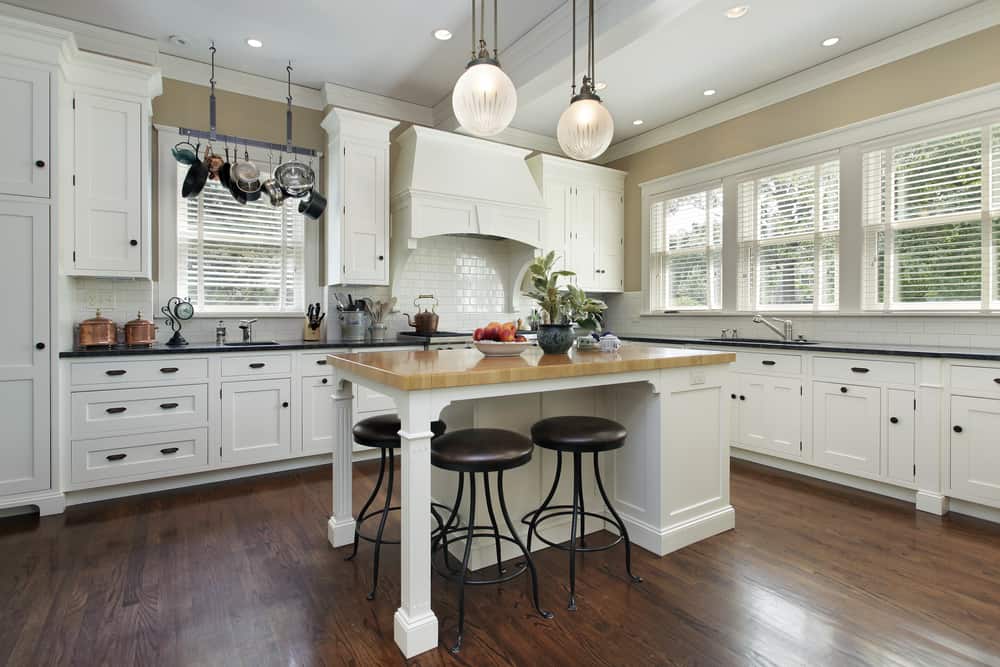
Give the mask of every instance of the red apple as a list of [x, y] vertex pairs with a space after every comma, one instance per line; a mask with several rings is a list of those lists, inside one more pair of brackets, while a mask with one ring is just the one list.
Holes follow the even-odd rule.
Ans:
[[477, 328], [473, 335], [473, 340], [478, 341], [482, 340], [485, 333], [484, 328]]

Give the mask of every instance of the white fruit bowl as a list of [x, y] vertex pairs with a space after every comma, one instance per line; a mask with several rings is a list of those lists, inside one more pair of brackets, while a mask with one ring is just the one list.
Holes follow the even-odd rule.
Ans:
[[531, 342], [508, 342], [486, 341], [475, 341], [474, 344], [479, 351], [484, 355], [490, 357], [494, 356], [499, 357], [505, 357], [518, 356], [531, 346]]

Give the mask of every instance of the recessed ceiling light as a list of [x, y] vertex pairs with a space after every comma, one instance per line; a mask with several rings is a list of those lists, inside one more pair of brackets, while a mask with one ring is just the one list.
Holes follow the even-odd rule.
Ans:
[[749, 11], [750, 7], [746, 5], [742, 5], [736, 6], [730, 8], [725, 11], [725, 17], [732, 19], [737, 19], [742, 17], [746, 15]]
[[251, 47], [256, 48], [260, 48], [263, 46], [263, 42], [261, 40], [253, 38], [247, 38], [246, 43]]
[[632, 124], [635, 126], [639, 126], [643, 124], [645, 122], [644, 121], [640, 119], [635, 119], [637, 120], [633, 120]]
[[172, 44], [179, 46], [187, 46], [189, 40], [179, 35], [170, 35], [167, 40]]
[[840, 37], [831, 37], [826, 39], [822, 41], [822, 46], [826, 47], [830, 47], [835, 45], [840, 42]]
[[607, 83], [602, 81], [598, 81], [595, 86], [596, 90], [600, 90], [598, 91], [605, 90], [607, 87]]
[[703, 95], [706, 96], [713, 96], [718, 92], [714, 89], [707, 89], [703, 91]]
[[450, 40], [452, 37], [452, 32], [446, 29], [438, 29], [434, 31], [433, 35], [437, 40], [444, 41]]

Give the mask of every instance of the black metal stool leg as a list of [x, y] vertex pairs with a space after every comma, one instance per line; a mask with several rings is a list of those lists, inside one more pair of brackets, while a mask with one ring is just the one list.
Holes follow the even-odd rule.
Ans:
[[502, 515], [513, 539], [524, 555], [526, 564], [530, 573], [532, 588], [533, 604], [537, 612], [544, 618], [548, 619], [553, 617], [553, 613], [542, 609], [540, 605], [539, 592], [537, 574], [531, 555], [519, 537], [517, 533], [508, 511], [503, 489], [503, 470], [498, 472], [497, 486], [498, 484], [498, 497]]
[[459, 615], [457, 639], [450, 652], [456, 653], [460, 651], [464, 632], [465, 582], [470, 559], [475, 525], [476, 501], [476, 492], [475, 473], [470, 473], [470, 517], [468, 524], [462, 569], [459, 575]]
[[631, 564], [631, 544], [627, 529], [623, 521], [612, 505], [608, 497], [604, 488], [600, 471], [597, 451], [594, 454], [594, 465], [595, 475], [599, 491], [607, 508], [615, 520], [622, 536], [624, 541], [626, 556], [626, 571], [633, 582], [637, 583], [642, 581], [642, 578], [637, 576], [632, 573]]
[[344, 559], [348, 561], [352, 560], [357, 554], [360, 538], [360, 527], [365, 517], [367, 511], [376, 497], [381, 487], [386, 467], [386, 448], [380, 448], [380, 467], [376, 483], [370, 495], [366, 501], [357, 517], [355, 526], [353, 549], [351, 554]]
[[573, 491], [571, 520], [570, 543], [570, 592], [568, 606], [569, 611], [575, 611], [577, 608], [575, 594], [576, 558], [577, 532], [576, 534], [578, 509], [578, 495], [581, 491], [581, 454], [578, 452], [573, 452]]
[[539, 518], [550, 503], [555, 495], [561, 478], [562, 458], [562, 452], [557, 450], [557, 462], [555, 476], [551, 487], [545, 499], [539, 508], [530, 513], [531, 517], [527, 537], [527, 550], [530, 554], [533, 535], [537, 530], [537, 523]]
[[585, 547], [586, 545], [586, 530], [585, 525], [586, 517], [586, 513], [584, 501], [584, 490], [582, 476], [582, 472], [579, 481], [579, 491], [578, 496], [579, 500], [581, 529], [580, 532], [580, 546]]
[[[502, 565], [501, 542], [499, 530], [493, 506], [489, 481], [489, 474], [484, 471], [483, 476], [484, 489], [486, 501], [486, 506], [493, 530], [497, 563], [496, 564], [497, 570], [499, 575], [505, 574], [506, 570]], [[470, 517], [471, 521], [476, 517]]]
[[374, 545], [373, 572], [373, 577], [371, 591], [366, 598], [373, 601], [377, 587], [379, 572], [380, 553], [382, 545], [382, 540], [386, 521], [389, 514], [393, 492], [394, 478], [394, 455], [390, 448], [388, 458], [388, 478], [385, 502], [383, 511], [380, 517], [379, 525]]
[[448, 548], [448, 540], [447, 536], [452, 527], [453, 522], [457, 523], [458, 515], [464, 491], [464, 487], [465, 473], [460, 472], [458, 487], [455, 500], [452, 509], [443, 529], [438, 536], [444, 550], [444, 564], [453, 574], [458, 572], [451, 564], [452, 557]]

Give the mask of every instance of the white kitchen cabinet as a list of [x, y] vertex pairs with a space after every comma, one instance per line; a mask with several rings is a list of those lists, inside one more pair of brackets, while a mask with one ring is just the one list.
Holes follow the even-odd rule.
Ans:
[[1000, 434], [1000, 400], [980, 397], [953, 396], [951, 400], [950, 481], [952, 495], [967, 500], [1000, 507]]
[[557, 256], [555, 267], [558, 270], [565, 270], [569, 264], [568, 260], [571, 218], [573, 209], [574, 193], [572, 185], [556, 181], [550, 181], [545, 189], [544, 198], [547, 210], [547, 217], [545, 223], [542, 227], [542, 241], [545, 252], [555, 251]]
[[389, 285], [389, 134], [398, 122], [334, 107], [321, 123], [328, 136], [327, 210], [325, 215], [327, 252], [327, 284]]
[[878, 475], [881, 449], [881, 388], [823, 382], [813, 382], [813, 454], [815, 463], [846, 472], [873, 475]]
[[0, 201], [0, 285], [4, 286], [4, 309], [7, 316], [0, 332], [0, 496], [42, 490], [50, 487], [50, 446], [49, 265], [49, 206], [45, 204]]
[[887, 389], [887, 405], [886, 434], [887, 464], [886, 477], [892, 480], [912, 484], [915, 478], [916, 415], [915, 404], [915, 393], [909, 390]]
[[78, 93], [74, 101], [74, 160], [73, 273], [80, 275], [119, 276], [144, 276], [146, 267], [144, 259], [149, 243], [143, 212], [143, 179], [149, 179], [149, 165], [143, 163], [143, 113], [140, 103], [98, 95]]
[[50, 196], [50, 157], [49, 153], [50, 131], [50, 76], [48, 71], [18, 64], [0, 63], [0, 144], [3, 148], [3, 155], [0, 161], [0, 194], [28, 196], [46, 198]]
[[801, 384], [799, 379], [749, 374], [738, 374], [737, 427], [734, 440], [739, 447], [785, 457], [800, 458], [802, 450], [801, 425]]
[[596, 250], [595, 285], [592, 289], [601, 292], [616, 292], [624, 290], [624, 192], [619, 190], [601, 187], [597, 189], [596, 215], [596, 229], [597, 233]]
[[302, 377], [301, 382], [302, 454], [317, 454], [332, 453], [335, 439], [334, 426], [334, 406], [332, 398], [335, 388], [329, 377]]
[[596, 265], [597, 247], [597, 188], [589, 184], [574, 185], [570, 222], [570, 238], [568, 248], [568, 268], [576, 273], [572, 281], [583, 290], [595, 290], [597, 283]]
[[221, 432], [222, 460], [228, 465], [239, 465], [286, 458], [291, 455], [291, 432], [290, 379], [272, 379], [229, 382], [222, 382], [222, 417]]

